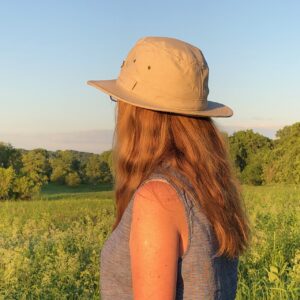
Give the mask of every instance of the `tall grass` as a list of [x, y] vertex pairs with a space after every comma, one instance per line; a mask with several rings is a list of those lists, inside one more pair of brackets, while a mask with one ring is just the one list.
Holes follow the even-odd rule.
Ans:
[[99, 277], [99, 252], [110, 229], [110, 224], [113, 220], [112, 207], [112, 202], [110, 198], [105, 197], [108, 192], [75, 193], [65, 194], [62, 189], [61, 194], [46, 193], [42, 196], [52, 200], [43, 200], [0, 203], [0, 299], [99, 299], [98, 281]]
[[239, 267], [239, 282], [237, 295], [237, 299], [300, 299], [300, 186], [290, 185], [284, 186], [263, 186], [259, 187], [247, 186], [243, 186], [243, 194], [245, 199], [245, 203], [251, 220], [253, 233], [252, 244], [248, 251], [241, 257]]
[[[112, 194], [108, 187], [84, 187], [69, 189], [51, 185], [44, 189], [41, 198], [34, 201], [6, 202], [0, 203], [0, 299], [99, 299], [99, 254], [104, 241], [110, 233], [110, 226], [113, 221], [113, 204], [111, 200]], [[261, 187], [243, 186], [243, 193], [253, 229], [252, 247], [240, 258], [237, 299], [299, 299], [300, 273], [300, 186], [269, 186]]]

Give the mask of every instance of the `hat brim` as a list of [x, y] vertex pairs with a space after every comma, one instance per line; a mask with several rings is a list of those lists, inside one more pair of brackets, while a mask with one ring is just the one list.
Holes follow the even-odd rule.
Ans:
[[206, 109], [200, 111], [198, 110], [191, 110], [169, 109], [165, 109], [160, 107], [152, 106], [145, 102], [140, 97], [136, 97], [134, 94], [130, 93], [118, 85], [116, 78], [111, 80], [91, 80], [87, 81], [87, 84], [96, 88], [111, 96], [117, 100], [120, 100], [133, 105], [144, 108], [154, 110], [166, 112], [171, 112], [179, 114], [195, 116], [220, 117], [229, 117], [233, 115], [233, 110], [229, 107], [221, 103], [207, 100], [208, 105]]

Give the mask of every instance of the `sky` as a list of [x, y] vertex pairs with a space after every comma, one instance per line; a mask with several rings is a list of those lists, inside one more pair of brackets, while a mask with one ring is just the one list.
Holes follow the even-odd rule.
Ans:
[[129, 1], [53, 0], [33, 1], [0, 1], [0, 141], [11, 143], [15, 147], [30, 149], [41, 147], [51, 150], [70, 149], [97, 153], [110, 149], [115, 121], [115, 103], [110, 101], [108, 95], [86, 84], [86, 80], [116, 79], [123, 60], [139, 38], [147, 36], [161, 36], [178, 38], [194, 45], [202, 50], [209, 66], [209, 100], [224, 103], [233, 109], [234, 115], [229, 118], [213, 118], [217, 125], [230, 134], [238, 130], [251, 129], [274, 139], [276, 130], [300, 121], [300, 88], [299, 84], [300, 70], [300, 2], [295, 0], [233, 1], [175, 1]]

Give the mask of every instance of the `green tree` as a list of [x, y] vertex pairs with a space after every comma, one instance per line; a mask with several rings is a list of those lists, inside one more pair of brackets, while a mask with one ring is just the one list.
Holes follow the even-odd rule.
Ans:
[[20, 176], [15, 178], [13, 186], [13, 189], [14, 197], [18, 199], [28, 199], [32, 198], [32, 196], [37, 194], [40, 192], [40, 188], [41, 186], [35, 183], [30, 177], [25, 175], [26, 176]]
[[12, 188], [14, 183], [14, 180], [16, 175], [14, 170], [11, 165], [10, 167], [6, 168], [4, 168], [0, 167], [0, 199], [8, 199], [11, 195]]
[[41, 186], [47, 182], [48, 182], [51, 168], [48, 157], [48, 153], [46, 150], [42, 149], [34, 149], [23, 154], [22, 157], [22, 162], [23, 166], [21, 170], [21, 173], [28, 176], [36, 185]]
[[79, 176], [76, 172], [70, 172], [66, 175], [65, 180], [66, 184], [69, 186], [73, 187], [78, 186], [81, 182], [81, 180]]
[[111, 183], [112, 181], [112, 177], [111, 170], [107, 161], [103, 159], [103, 155], [94, 154], [89, 157], [89, 158], [86, 165], [86, 175], [88, 179], [89, 182], [94, 184], [101, 183]]
[[291, 183], [300, 184], [300, 121], [292, 125], [286, 126], [276, 132], [276, 138], [274, 142], [274, 149], [268, 158], [268, 162], [263, 169], [265, 179], [266, 177], [266, 182], [271, 183]]
[[100, 165], [102, 160], [98, 154], [92, 154], [88, 159], [86, 165], [86, 176], [88, 180], [89, 183], [96, 184], [100, 181], [100, 172], [101, 174]]
[[244, 168], [242, 177], [244, 183], [254, 185], [260, 185], [263, 183], [262, 172], [262, 165], [259, 161], [257, 162], [253, 162], [250, 164], [249, 164]]
[[63, 183], [61, 184], [66, 183], [66, 179], [69, 173], [76, 173], [78, 176], [78, 172], [80, 168], [80, 162], [76, 156], [73, 151], [67, 150], [61, 150], [57, 151], [56, 156], [50, 159], [50, 163], [52, 168], [52, 173], [50, 177], [51, 181], [56, 182]]
[[14, 148], [11, 144], [2, 142], [0, 142], [0, 167], [7, 168], [10, 166], [12, 166], [17, 173], [18, 173], [22, 165], [21, 158], [21, 151]]
[[112, 150], [107, 150], [109, 151], [105, 151], [100, 154], [100, 156], [101, 160], [106, 162], [108, 165], [110, 170], [111, 176], [114, 176], [113, 163], [112, 158], [113, 160], [113, 154]]
[[101, 161], [100, 166], [100, 182], [103, 183], [111, 183], [113, 179], [112, 176], [111, 170], [108, 163], [105, 161]]
[[264, 183], [263, 172], [263, 166], [267, 163], [269, 154], [270, 154], [273, 148], [273, 141], [267, 137], [255, 132], [251, 129], [247, 129], [249, 130], [238, 131], [229, 137], [230, 150], [230, 154], [236, 168], [238, 177], [243, 183], [254, 184], [258, 185]]

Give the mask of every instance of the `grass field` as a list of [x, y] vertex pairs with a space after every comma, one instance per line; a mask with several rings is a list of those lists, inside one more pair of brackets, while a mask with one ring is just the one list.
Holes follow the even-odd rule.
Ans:
[[[68, 188], [52, 184], [44, 188], [41, 197], [33, 201], [0, 202], [0, 299], [99, 299], [99, 256], [102, 245], [110, 231], [110, 226], [113, 221], [113, 208], [111, 186], [82, 186], [78, 188]], [[243, 193], [253, 228], [252, 246], [247, 253], [240, 258], [239, 271], [239, 282], [237, 294], [237, 299], [300, 299], [300, 186], [265, 186], [261, 187], [243, 186]]]

